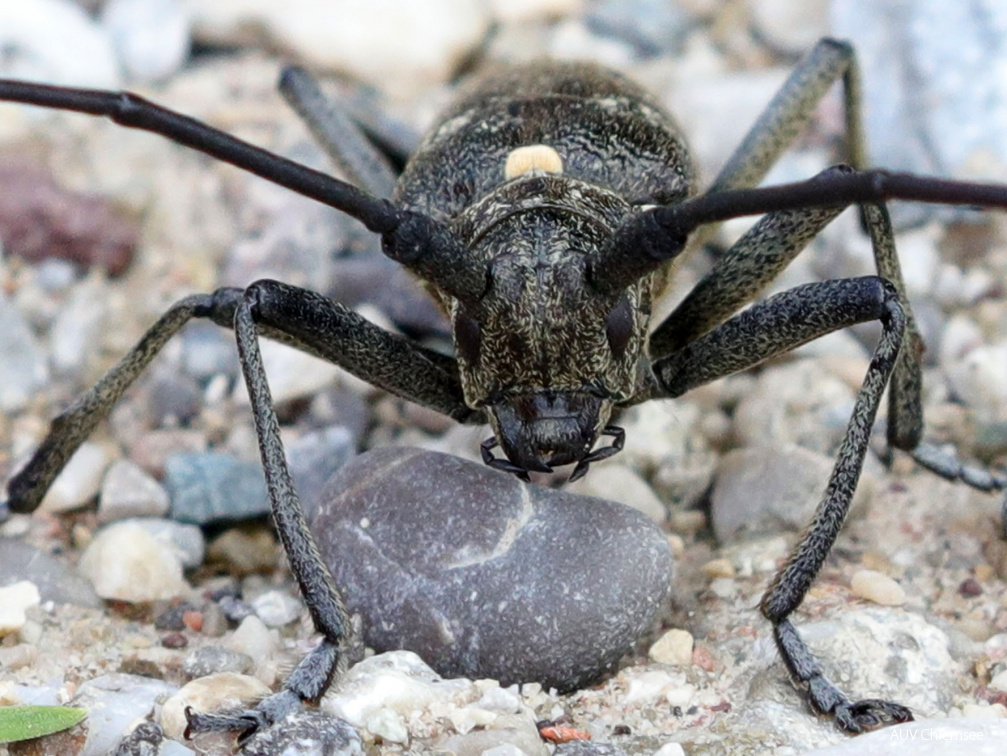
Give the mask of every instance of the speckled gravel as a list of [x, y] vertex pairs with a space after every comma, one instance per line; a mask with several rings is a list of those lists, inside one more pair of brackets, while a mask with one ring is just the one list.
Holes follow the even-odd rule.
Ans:
[[[244, 138], [324, 169], [328, 163], [274, 90], [280, 64], [292, 57], [345, 71], [385, 92], [384, 109], [411, 131], [423, 128], [450, 97], [453, 75], [468, 66], [547, 55], [593, 59], [625, 69], [675, 111], [690, 137], [704, 177], [713, 176], [812, 37], [833, 27], [893, 54], [863, 59], [869, 110], [896, 108], [898, 150], [869, 130], [878, 163], [897, 158], [900, 166], [1004, 180], [1002, 79], [989, 61], [956, 75], [951, 51], [972, 49], [977, 34], [1003, 51], [1003, 29], [979, 18], [940, 21], [940, 3], [904, 3], [920, 22], [867, 20], [856, 2], [623, 2], [619, 0], [430, 0], [420, 17], [375, 22], [391, 2], [331, 3], [353, 44], [334, 42], [312, 2], [289, 3], [276, 19], [243, 0], [202, 3], [181, 32], [141, 61], [113, 43], [113, 33], [139, 34], [149, 17], [96, 24], [65, 0], [0, 3], [0, 71], [97, 86], [125, 86]], [[484, 680], [442, 681], [415, 657], [349, 648], [350, 658], [370, 657], [341, 678], [320, 708], [291, 723], [350, 753], [549, 754], [536, 722], [632, 756], [826, 751], [835, 754], [887, 752], [894, 730], [850, 740], [810, 713], [787, 679], [757, 605], [823, 480], [868, 361], [870, 327], [832, 336], [759, 370], [698, 389], [677, 402], [645, 405], [625, 413], [626, 451], [591, 468], [594, 491], [626, 495], [664, 528], [676, 558], [676, 579], [663, 621], [603, 684], [567, 695]], [[29, 749], [0, 745], [0, 753], [107, 754], [128, 726], [146, 718], [179, 735], [167, 700], [192, 680], [246, 679], [248, 690], [273, 690], [316, 640], [272, 532], [263, 518], [210, 524], [201, 534], [165, 533], [161, 492], [172, 458], [210, 453], [257, 466], [257, 448], [231, 337], [215, 327], [195, 323], [171, 344], [97, 432], [42, 511], [0, 524], [0, 591], [26, 580], [38, 586], [39, 599], [6, 602], [0, 641], [0, 704], [79, 702], [94, 708], [88, 723]], [[269, 276], [335, 293], [373, 319], [443, 346], [444, 325], [404, 277], [345, 251], [374, 248], [372, 239], [334, 212], [155, 137], [84, 117], [0, 107], [0, 155], [37, 165], [84, 204], [83, 193], [107, 207], [86, 228], [100, 240], [131, 229], [139, 240], [130, 267], [115, 278], [77, 265], [106, 255], [100, 244], [73, 250], [74, 259], [23, 260], [7, 242], [0, 270], [0, 477], [14, 470], [44, 435], [50, 418], [101, 375], [170, 304], [186, 294]], [[871, 453], [861, 501], [795, 620], [831, 677], [852, 695], [894, 698], [912, 707], [921, 721], [897, 732], [910, 753], [1004, 752], [1007, 704], [1007, 544], [1000, 539], [996, 499], [935, 478], [898, 455], [889, 470]], [[1002, 215], [956, 223], [916, 211], [896, 218], [924, 222], [900, 236], [907, 279], [927, 345], [927, 432], [993, 464], [1007, 455], [1007, 225]], [[302, 462], [331, 448], [334, 469], [356, 447], [407, 444], [475, 459], [488, 430], [458, 427], [288, 350], [265, 348], [286, 440]], [[140, 604], [81, 584], [82, 556], [137, 515], [185, 575], [170, 571]], [[869, 274], [871, 251], [852, 215], [840, 217], [782, 277], [778, 289], [816, 278]], [[808, 132], [773, 172], [773, 181], [807, 177], [829, 163], [842, 126], [840, 99], [828, 97]], [[985, 106], [948, 116], [917, 101], [964, 74]], [[917, 52], [940, 45], [939, 81], [910, 88], [899, 72], [926, 75]], [[681, 268], [659, 316], [702, 275], [707, 261], [699, 254]], [[144, 571], [126, 568], [129, 549], [117, 548], [91, 574], [139, 581]], [[921, 145], [941, 145], [921, 163], [901, 161]], [[190, 41], [202, 54], [173, 64], [171, 55]], [[187, 744], [165, 740], [161, 756], [194, 753]], [[310, 470], [294, 469], [307, 491], [323, 487]], [[122, 491], [124, 460], [134, 466], [135, 491]], [[227, 753], [230, 742], [200, 742], [201, 753]], [[720, 233], [725, 243], [746, 226], [732, 221]], [[278, 744], [262, 741], [255, 753], [277, 753]], [[264, 33], [247, 35], [249, 12]], [[35, 21], [11, 22], [15, 10]]]

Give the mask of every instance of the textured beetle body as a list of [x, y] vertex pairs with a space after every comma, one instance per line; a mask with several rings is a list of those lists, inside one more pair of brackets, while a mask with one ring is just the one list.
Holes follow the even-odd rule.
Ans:
[[591, 65], [550, 63], [512, 69], [479, 79], [432, 130], [402, 175], [395, 199], [403, 208], [421, 212], [447, 224], [486, 271], [486, 288], [479, 300], [463, 302], [434, 287], [434, 293], [451, 317], [465, 401], [472, 409], [485, 409], [508, 459], [522, 470], [543, 470], [584, 459], [607, 423], [613, 406], [639, 393], [652, 292], [665, 278], [661, 273], [643, 277], [619, 295], [602, 294], [591, 285], [592, 257], [611, 243], [614, 232], [643, 207], [680, 201], [692, 192], [694, 172], [678, 127], [645, 92], [620, 76]]

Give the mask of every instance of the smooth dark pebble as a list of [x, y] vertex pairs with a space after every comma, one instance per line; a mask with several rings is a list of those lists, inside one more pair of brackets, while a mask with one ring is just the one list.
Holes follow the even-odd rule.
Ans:
[[983, 594], [983, 588], [979, 581], [974, 578], [967, 578], [958, 586], [958, 591], [962, 596], [969, 597], [975, 597]]
[[193, 611], [197, 608], [190, 603], [185, 601], [174, 603], [156, 614], [154, 621], [154, 629], [161, 630], [180, 631], [185, 629], [184, 614], [189, 611]]
[[268, 514], [269, 506], [263, 473], [260, 464], [243, 461], [225, 454], [209, 452], [174, 454], [168, 458], [165, 467], [164, 484], [171, 500], [170, 517], [175, 520], [203, 525], [214, 521], [250, 519]]
[[532, 486], [481, 465], [447, 455], [408, 448], [382, 448], [355, 458], [331, 479], [313, 529], [320, 550], [342, 590], [350, 612], [362, 614], [366, 644], [379, 652], [395, 649], [413, 650], [444, 677], [497, 678], [503, 685], [533, 681], [565, 691], [588, 685], [610, 671], [641, 635], [650, 629], [671, 595], [672, 556], [665, 534], [645, 516], [621, 504]]
[[186, 648], [188, 645], [188, 640], [186, 636], [181, 633], [170, 633], [162, 637], [161, 642], [163, 647], [171, 649], [177, 649]]

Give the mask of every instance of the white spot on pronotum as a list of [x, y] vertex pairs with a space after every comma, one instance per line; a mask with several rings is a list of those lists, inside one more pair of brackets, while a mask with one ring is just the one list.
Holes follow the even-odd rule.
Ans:
[[558, 174], [563, 172], [563, 164], [562, 159], [555, 149], [547, 145], [537, 144], [517, 148], [508, 153], [504, 170], [506, 179], [509, 180], [533, 171]]

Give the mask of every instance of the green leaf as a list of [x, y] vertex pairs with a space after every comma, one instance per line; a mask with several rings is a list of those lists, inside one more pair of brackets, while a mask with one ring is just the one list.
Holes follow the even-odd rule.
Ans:
[[52, 734], [69, 728], [80, 722], [86, 717], [87, 711], [81, 708], [50, 706], [9, 706], [0, 708], [0, 744], [14, 742]]

